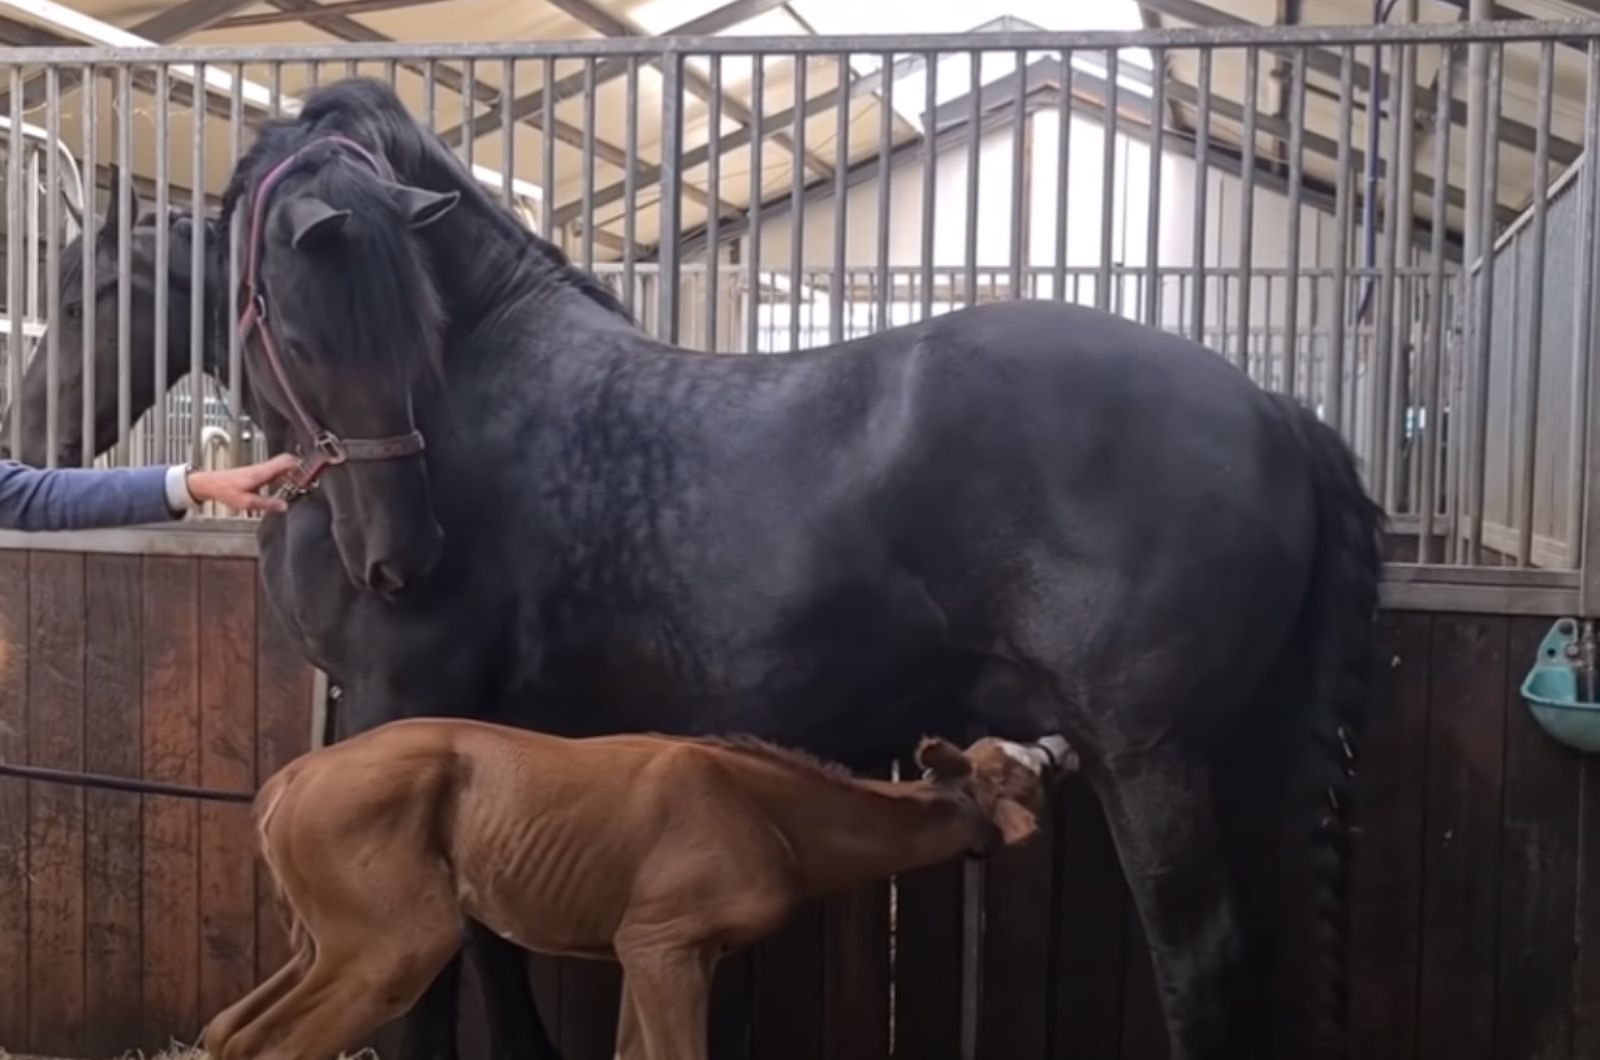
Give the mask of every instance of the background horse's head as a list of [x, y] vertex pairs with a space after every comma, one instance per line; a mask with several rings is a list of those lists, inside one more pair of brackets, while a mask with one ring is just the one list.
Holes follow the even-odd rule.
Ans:
[[[156, 325], [155, 294], [158, 284], [167, 284], [169, 308], [165, 355], [168, 383], [175, 383], [191, 370], [188, 302], [192, 285], [191, 252], [194, 230], [191, 216], [171, 210], [164, 218], [144, 213], [136, 190], [124, 203], [116, 193], [116, 177], [108, 213], [96, 232], [87, 232], [62, 247], [59, 270], [60, 312], [40, 338], [25, 371], [21, 389], [7, 415], [21, 420], [21, 447], [17, 454], [7, 454], [11, 422], [0, 423], [0, 453], [40, 467], [47, 462], [48, 332], [56, 331], [59, 354], [57, 461], [63, 467], [82, 463], [84, 361], [82, 349], [86, 316], [94, 319], [94, 458], [118, 442], [119, 412], [118, 251], [120, 219], [124, 212], [129, 216], [129, 422], [135, 421], [155, 404]], [[158, 226], [168, 229], [168, 269], [164, 276], [156, 273]], [[217, 334], [206, 334], [206, 370], [214, 374], [219, 363]], [[86, 303], [83, 288], [86, 254], [93, 254], [95, 287]], [[200, 237], [208, 242], [207, 253], [219, 246], [213, 221], [208, 221]], [[212, 288], [207, 305], [218, 305], [219, 289]], [[219, 268], [208, 267], [208, 278], [217, 277]]]
[[434, 512], [425, 463], [419, 448], [380, 444], [417, 436], [420, 411], [440, 376], [445, 313], [415, 229], [437, 220], [456, 199], [392, 182], [385, 163], [349, 143], [318, 137], [294, 122], [270, 124], [241, 163], [224, 204], [225, 220], [235, 208], [245, 211], [242, 310], [250, 306], [250, 265], [254, 260], [256, 304], [245, 343], [253, 391], [287, 429], [332, 506], [334, 539], [349, 576], [360, 586], [390, 597], [429, 573], [441, 555], [443, 534]]

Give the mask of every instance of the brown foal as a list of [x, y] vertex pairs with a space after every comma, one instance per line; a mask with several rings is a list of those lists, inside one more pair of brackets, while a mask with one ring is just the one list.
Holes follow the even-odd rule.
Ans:
[[261, 851], [289, 918], [296, 954], [277, 974], [211, 1021], [203, 1042], [214, 1060], [325, 1060], [411, 1007], [461, 945], [463, 918], [472, 918], [533, 952], [620, 961], [625, 973], [616, 1052], [625, 1060], [704, 1060], [710, 983], [720, 955], [773, 933], [804, 900], [914, 868], [1023, 841], [1034, 833], [1046, 775], [1075, 769], [1076, 760], [1057, 738], [1026, 746], [986, 738], [964, 752], [941, 740], [924, 740], [917, 751], [924, 779], [898, 783], [858, 778], [806, 756], [757, 742], [623, 736], [571, 740], [471, 721], [420, 719], [395, 722], [295, 760], [265, 783], [254, 804]]

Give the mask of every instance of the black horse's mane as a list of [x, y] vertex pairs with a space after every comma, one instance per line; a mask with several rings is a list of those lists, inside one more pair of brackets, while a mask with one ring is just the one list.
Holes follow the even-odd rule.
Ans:
[[441, 191], [444, 184], [457, 191], [483, 215], [492, 218], [523, 251], [520, 259], [541, 273], [541, 278], [572, 288], [610, 312], [632, 322], [632, 318], [617, 296], [594, 276], [573, 265], [561, 249], [528, 229], [510, 210], [483, 189], [442, 141], [413, 118], [387, 83], [369, 78], [348, 78], [323, 87], [306, 100], [297, 118], [274, 120], [261, 125], [255, 144], [245, 153], [224, 196], [222, 220], [225, 227], [233, 209], [263, 171], [264, 159], [279, 159], [312, 135], [334, 131], [353, 139], [382, 156], [402, 181]]

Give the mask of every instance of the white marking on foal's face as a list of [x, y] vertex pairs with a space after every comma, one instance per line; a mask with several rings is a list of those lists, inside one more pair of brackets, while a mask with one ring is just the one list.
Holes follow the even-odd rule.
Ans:
[[1020, 745], [1006, 740], [997, 740], [998, 745], [1005, 754], [1020, 765], [1032, 772], [1036, 776], [1041, 776], [1049, 757], [1042, 749]]

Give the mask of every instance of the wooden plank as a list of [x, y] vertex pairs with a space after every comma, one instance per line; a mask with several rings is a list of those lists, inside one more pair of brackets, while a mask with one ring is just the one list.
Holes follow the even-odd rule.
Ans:
[[1378, 1060], [1408, 1060], [1416, 1056], [1424, 809], [1430, 682], [1431, 621], [1427, 615], [1405, 613], [1386, 616], [1379, 627], [1379, 669], [1352, 799], [1351, 926], [1351, 1055]]
[[710, 1060], [755, 1060], [752, 1050], [753, 1016], [753, 987], [754, 967], [753, 950], [747, 947], [723, 958], [718, 964], [713, 984], [708, 1039]]
[[[193, 801], [164, 797], [144, 798], [143, 933], [144, 1045], [159, 1048], [174, 1038], [190, 1041], [200, 1028], [199, 995], [200, 937], [198, 915], [198, 807]], [[197, 561], [183, 558], [149, 557], [144, 560], [144, 674], [143, 773], [148, 779], [192, 785], [199, 783], [199, 653]]]
[[[32, 783], [29, 798], [30, 899], [28, 976], [31, 994], [28, 1045], [31, 1050], [54, 1056], [82, 1056], [84, 1051], [85, 1005], [84, 792], [77, 787]], [[34, 553], [30, 555], [28, 753], [29, 763], [73, 771], [83, 770], [85, 615], [83, 556], [67, 554]]]
[[1086, 782], [1072, 781], [1064, 785], [1055, 803], [1054, 898], [1048, 916], [1054, 930], [1055, 959], [1053, 968], [1054, 1040], [1051, 1054], [1057, 1057], [1117, 1057], [1121, 1048], [1125, 949], [1124, 928], [1129, 896], [1100, 803]]
[[753, 1054], [765, 1060], [809, 1060], [826, 1055], [823, 1049], [824, 935], [822, 902], [812, 902], [803, 907], [783, 929], [757, 947], [755, 957], [755, 984]]
[[843, 895], [829, 897], [823, 904], [824, 982], [823, 993], [824, 1023], [823, 1030], [824, 1054], [832, 1060], [887, 1060], [890, 1053], [890, 886], [884, 880]]
[[893, 970], [895, 995], [894, 1054], [900, 1060], [955, 1060], [960, 1054], [961, 938], [963, 881], [960, 863], [950, 863], [902, 875], [896, 880], [895, 955]]
[[1581, 760], [1579, 805], [1580, 831], [1579, 894], [1577, 918], [1577, 934], [1580, 944], [1575, 967], [1573, 1055], [1580, 1058], [1600, 1056], [1600, 755], [1584, 755]]
[[1499, 617], [1441, 615], [1434, 618], [1431, 653], [1433, 667], [1427, 767], [1419, 1045], [1420, 1056], [1468, 1060], [1492, 1053], [1496, 947], [1500, 900], [1497, 873], [1500, 855], [1508, 620]]
[[[140, 1039], [142, 1026], [140, 887], [141, 877], [141, 815], [138, 795], [90, 790], [86, 794], [87, 815], [86, 898], [87, 934], [86, 1001], [93, 1018], [89, 1023], [87, 1044], [89, 1056], [115, 1056]], [[91, 772], [128, 777], [139, 776], [142, 708], [142, 563], [137, 557], [85, 556], [86, 628], [85, 693], [85, 768]]]
[[[13, 1043], [28, 1040], [28, 905], [31, 889], [28, 876], [28, 834], [27, 785], [18, 780], [0, 780], [0, 949], [8, 958], [0, 962], [0, 1042]], [[29, 661], [28, 612], [29, 578], [26, 552], [0, 552], [0, 758], [11, 762], [27, 759], [27, 677]]]
[[558, 1044], [564, 1060], [611, 1060], [615, 1053], [615, 1036], [621, 986], [621, 967], [613, 962], [569, 959], [561, 962], [561, 999], [562, 1011]]
[[[256, 756], [256, 570], [253, 561], [232, 559], [198, 559], [199, 586], [200, 698], [200, 784], [219, 790], [253, 791]], [[200, 876], [200, 1013], [205, 1020], [248, 993], [256, 979], [256, 939], [255, 846], [249, 806], [204, 801], [198, 805]]]
[[[256, 727], [255, 785], [259, 788], [270, 776], [310, 748], [313, 674], [297, 639], [272, 606], [264, 593], [259, 593], [257, 606]], [[251, 861], [257, 866], [257, 977], [262, 980], [283, 965], [290, 956], [287, 938], [268, 877], [254, 854]]]
[[1052, 960], [1052, 901], [1054, 858], [1054, 820], [1046, 813], [1038, 834], [1024, 846], [999, 852], [985, 864], [983, 936], [981, 950], [977, 1050], [981, 1057], [1004, 1057], [1008, 1060], [1046, 1060], [1051, 1050], [1050, 1010], [1054, 1001], [1049, 977]]
[[1510, 621], [1507, 697], [1503, 831], [1500, 868], [1501, 905], [1495, 1055], [1506, 1060], [1565, 1060], [1572, 1055], [1572, 1005], [1575, 971], [1581, 755], [1544, 734], [1517, 691], [1550, 624], [1545, 619], [1515, 618]]

